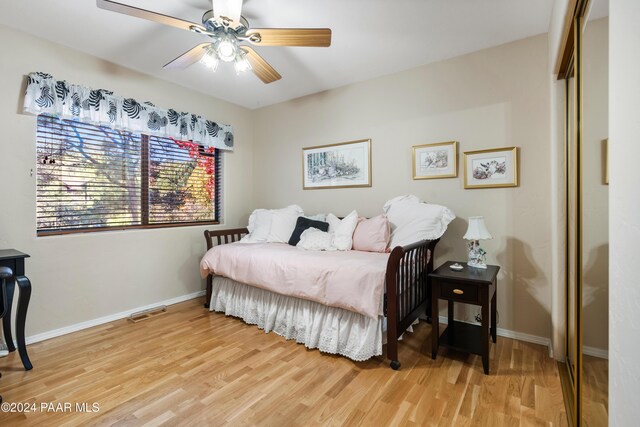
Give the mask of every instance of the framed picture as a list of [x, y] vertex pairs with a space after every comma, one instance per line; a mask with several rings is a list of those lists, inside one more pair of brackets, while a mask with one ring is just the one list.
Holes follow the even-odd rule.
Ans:
[[303, 148], [303, 189], [351, 188], [372, 186], [371, 173], [371, 139], [364, 139], [355, 141], [312, 147]]
[[413, 146], [412, 149], [413, 175], [413, 180], [457, 177], [457, 142], [454, 141], [436, 143]]
[[518, 186], [518, 147], [501, 148], [464, 152], [464, 189], [486, 188], [513, 187]]

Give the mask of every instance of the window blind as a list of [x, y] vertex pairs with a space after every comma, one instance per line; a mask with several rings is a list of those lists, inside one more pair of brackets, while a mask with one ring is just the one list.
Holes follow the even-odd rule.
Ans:
[[[206, 172], [206, 166], [208, 162], [215, 162], [214, 155], [205, 152], [203, 147], [195, 145], [195, 150], [181, 147], [173, 139], [151, 136], [148, 138], [149, 152], [149, 223], [170, 223], [208, 221], [214, 221], [214, 207], [215, 192], [208, 188], [209, 177]], [[215, 168], [215, 163], [210, 166]]]
[[37, 234], [55, 234], [63, 232], [86, 231], [105, 229], [179, 225], [216, 222], [217, 218], [218, 195], [216, 153], [212, 148], [208, 150], [191, 143], [115, 130], [109, 128], [41, 115], [37, 123]]

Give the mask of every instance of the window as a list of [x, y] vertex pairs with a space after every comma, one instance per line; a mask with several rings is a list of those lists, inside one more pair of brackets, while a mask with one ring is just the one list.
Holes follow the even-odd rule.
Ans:
[[219, 221], [219, 175], [221, 161], [219, 151], [188, 142], [115, 130], [105, 127], [39, 115], [37, 125], [37, 235], [92, 231], [108, 229], [141, 228], [211, 223]]

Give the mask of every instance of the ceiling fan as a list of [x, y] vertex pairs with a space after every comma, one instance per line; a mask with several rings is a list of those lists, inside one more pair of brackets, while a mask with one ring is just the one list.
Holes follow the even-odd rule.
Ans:
[[270, 65], [250, 46], [239, 44], [243, 42], [258, 46], [291, 46], [328, 47], [331, 43], [331, 30], [326, 28], [322, 29], [308, 29], [280, 28], [260, 29], [250, 28], [248, 21], [241, 14], [242, 0], [212, 0], [212, 9], [203, 13], [202, 24], [198, 24], [110, 0], [95, 0], [99, 8], [161, 23], [208, 36], [211, 40], [196, 46], [165, 65], [165, 69], [183, 69], [199, 61], [215, 71], [220, 61], [233, 62], [237, 73], [252, 70], [265, 84], [280, 80], [281, 75]]

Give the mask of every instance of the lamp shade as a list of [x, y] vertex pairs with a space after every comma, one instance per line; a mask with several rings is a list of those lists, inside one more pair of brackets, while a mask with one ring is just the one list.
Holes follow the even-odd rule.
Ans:
[[469, 217], [469, 223], [467, 231], [463, 238], [469, 240], [477, 240], [492, 239], [491, 235], [487, 229], [484, 220], [483, 216], [476, 216], [474, 217]]

